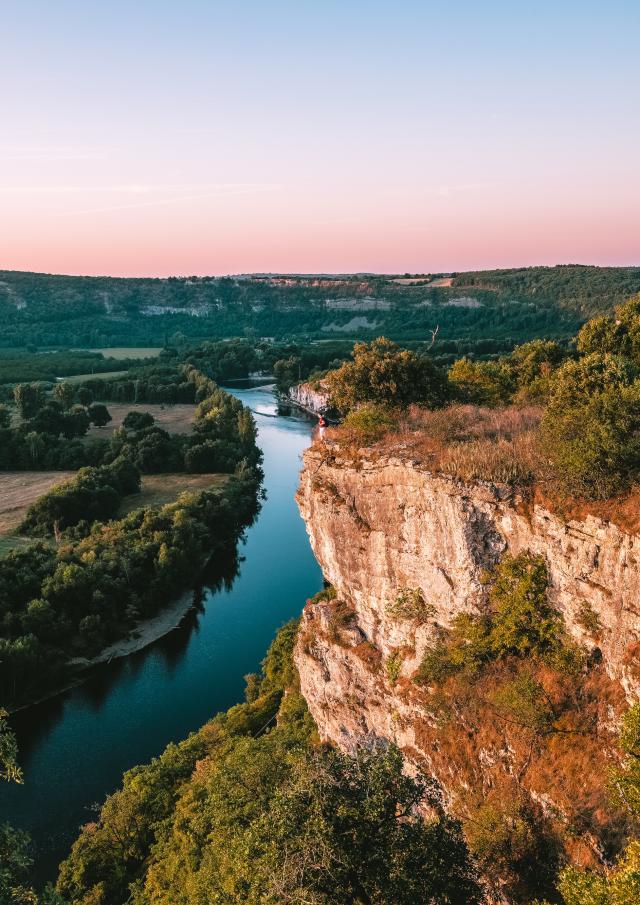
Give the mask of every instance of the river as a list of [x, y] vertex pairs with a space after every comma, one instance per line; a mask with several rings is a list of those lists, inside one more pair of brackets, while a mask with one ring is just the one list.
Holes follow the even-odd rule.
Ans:
[[124, 771], [159, 754], [170, 741], [179, 741], [214, 715], [243, 699], [245, 673], [256, 671], [279, 625], [299, 614], [306, 599], [322, 587], [322, 579], [294, 500], [302, 451], [309, 445], [313, 422], [300, 416], [265, 417], [277, 414], [276, 399], [269, 390], [251, 389], [231, 391], [257, 413], [258, 442], [263, 451], [267, 498], [255, 523], [247, 530], [237, 577], [230, 588], [206, 593], [202, 610], [189, 613], [179, 628], [144, 650], [95, 670], [84, 684], [15, 715], [12, 722], [18, 738], [25, 785], [0, 788], [0, 818], [29, 831], [35, 843], [35, 883], [54, 878], [59, 861], [65, 856], [81, 825], [95, 817], [95, 806], [119, 786]]

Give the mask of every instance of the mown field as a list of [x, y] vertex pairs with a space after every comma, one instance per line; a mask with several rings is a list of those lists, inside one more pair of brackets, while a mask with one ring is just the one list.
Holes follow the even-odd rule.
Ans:
[[0, 473], [0, 557], [5, 555], [14, 548], [26, 546], [32, 542], [30, 539], [19, 536], [17, 530], [31, 504], [55, 485], [73, 476], [74, 471], [38, 472], [10, 472]]
[[[32, 541], [16, 533], [29, 507], [37, 498], [74, 475], [72, 471], [36, 472], [10, 472], [0, 473], [0, 558], [16, 547], [28, 546]], [[140, 493], [126, 497], [118, 515], [123, 516], [139, 507], [160, 506], [173, 501], [184, 491], [196, 492], [222, 483], [227, 480], [228, 475], [171, 473], [172, 474], [143, 475]]]
[[106, 402], [107, 408], [112, 417], [112, 421], [104, 427], [100, 428], [92, 426], [86, 436], [92, 439], [99, 437], [106, 438], [111, 436], [117, 428], [121, 427], [124, 419], [130, 411], [149, 412], [154, 418], [157, 426], [172, 434], [191, 433], [195, 411], [195, 405], [187, 404], [116, 403]]
[[106, 358], [112, 358], [117, 360], [138, 359], [149, 359], [157, 357], [162, 350], [158, 345], [157, 347], [135, 347], [131, 348], [125, 347], [109, 347], [81, 350], [82, 351], [88, 351], [100, 353]]
[[223, 483], [228, 479], [229, 475], [213, 474], [194, 474], [177, 473], [173, 474], [143, 475], [140, 493], [131, 495], [124, 500], [119, 513], [121, 516], [141, 507], [160, 506], [173, 501], [182, 493], [188, 491], [197, 492]]

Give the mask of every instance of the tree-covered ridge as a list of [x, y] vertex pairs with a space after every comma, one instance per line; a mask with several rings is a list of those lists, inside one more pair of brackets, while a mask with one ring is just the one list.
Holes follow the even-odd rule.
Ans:
[[514, 269], [460, 273], [455, 275], [453, 285], [457, 287], [471, 287], [493, 291], [503, 296], [528, 297], [537, 301], [543, 299], [556, 301], [561, 307], [577, 311], [582, 317], [608, 312], [626, 299], [640, 291], [640, 267], [600, 267], [580, 265], [563, 265], [555, 267], [534, 267]]
[[403, 775], [401, 755], [392, 749], [350, 758], [318, 743], [314, 726], [299, 691], [292, 656], [298, 625], [292, 622], [279, 632], [257, 676], [249, 676], [247, 701], [218, 716], [180, 745], [170, 745], [160, 758], [126, 773], [123, 788], [107, 800], [96, 823], [87, 825], [61, 868], [57, 890], [70, 905], [115, 905], [129, 900], [139, 905], [282, 903], [325, 905], [409, 905], [420, 901], [434, 905], [472, 905], [482, 898], [458, 824], [441, 815], [424, 822], [415, 808], [429, 801], [434, 791], [426, 784]]
[[226, 338], [246, 335], [284, 340], [292, 338], [368, 338], [383, 333], [395, 339], [426, 341], [437, 328], [437, 352], [452, 353], [451, 344], [464, 339], [485, 352], [503, 352], [519, 341], [543, 337], [567, 339], [590, 313], [606, 312], [629, 295], [640, 290], [640, 270], [632, 268], [555, 267], [454, 275], [451, 287], [430, 278], [408, 286], [386, 276], [255, 278], [251, 277], [140, 279], [59, 276], [0, 271], [0, 326], [4, 346], [78, 346], [163, 345], [174, 333], [193, 338]]

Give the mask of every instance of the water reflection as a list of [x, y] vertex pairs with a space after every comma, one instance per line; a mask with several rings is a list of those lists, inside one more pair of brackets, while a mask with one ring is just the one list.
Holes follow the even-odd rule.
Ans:
[[246, 532], [246, 539], [235, 554], [212, 564], [203, 578], [203, 586], [195, 595], [195, 605], [175, 630], [145, 650], [95, 669], [84, 684], [14, 716], [26, 785], [0, 788], [0, 818], [31, 831], [37, 847], [35, 881], [51, 879], [81, 824], [93, 817], [92, 807], [120, 784], [123, 771], [160, 753], [169, 741], [179, 741], [217, 712], [242, 699], [245, 675], [256, 670], [277, 627], [300, 611], [306, 599], [321, 588], [321, 574], [311, 552], [303, 525], [294, 502], [301, 452], [308, 444], [313, 422], [295, 414], [277, 417], [277, 401], [270, 392], [258, 389], [233, 391], [258, 415], [259, 442], [264, 452], [266, 499], [257, 520]]

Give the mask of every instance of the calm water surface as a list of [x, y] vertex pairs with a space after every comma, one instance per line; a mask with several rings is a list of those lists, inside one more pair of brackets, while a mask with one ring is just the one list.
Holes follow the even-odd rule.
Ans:
[[[25, 785], [0, 788], [0, 819], [29, 830], [36, 844], [36, 882], [52, 878], [82, 824], [95, 816], [92, 807], [120, 785], [122, 772], [159, 754], [170, 741], [179, 741], [214, 715], [243, 699], [244, 675], [257, 669], [278, 626], [300, 613], [306, 599], [321, 588], [322, 580], [294, 501], [302, 450], [309, 444], [313, 423], [300, 417], [255, 417], [259, 430], [258, 442], [264, 453], [266, 500], [255, 524], [246, 532], [246, 544], [240, 546], [239, 573], [230, 589], [206, 593], [203, 611], [190, 613], [179, 628], [144, 651], [98, 669], [82, 686], [21, 713], [14, 718], [25, 776]], [[253, 389], [232, 391], [255, 411], [276, 415], [275, 399], [269, 391]]]

